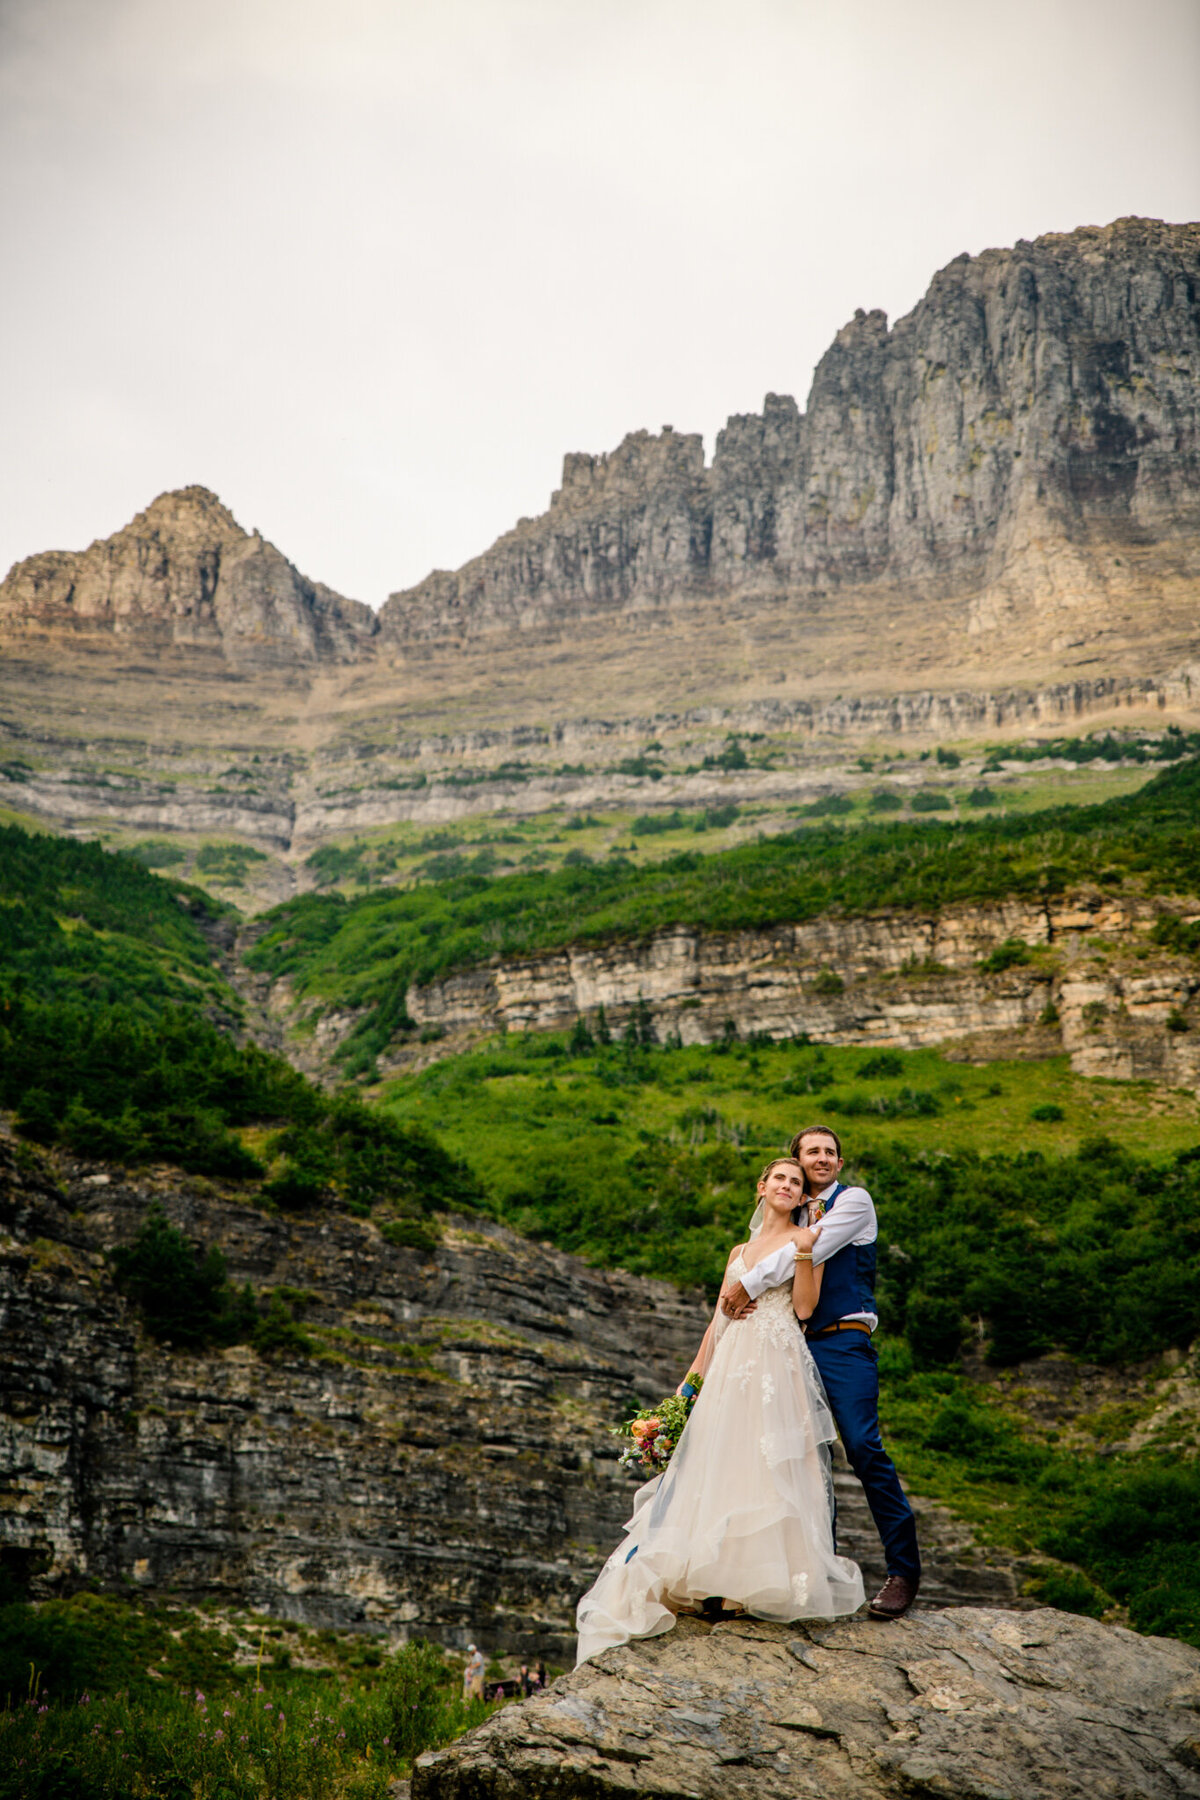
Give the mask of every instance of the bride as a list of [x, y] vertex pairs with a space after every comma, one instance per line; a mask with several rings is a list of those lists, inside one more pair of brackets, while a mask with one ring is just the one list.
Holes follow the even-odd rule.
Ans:
[[811, 1316], [819, 1297], [822, 1269], [813, 1267], [810, 1250], [822, 1226], [797, 1225], [806, 1201], [802, 1170], [790, 1157], [769, 1162], [756, 1185], [759, 1203], [747, 1243], [733, 1247], [725, 1276], [736, 1279], [791, 1240], [798, 1250], [794, 1278], [762, 1295], [754, 1312], [732, 1321], [717, 1308], [692, 1366], [705, 1380], [668, 1468], [638, 1490], [627, 1534], [577, 1607], [578, 1662], [632, 1638], [658, 1635], [671, 1629], [679, 1612], [720, 1609], [780, 1621], [854, 1613], [864, 1600], [858, 1565], [835, 1554], [829, 1444], [836, 1434], [825, 1393], [797, 1320]]

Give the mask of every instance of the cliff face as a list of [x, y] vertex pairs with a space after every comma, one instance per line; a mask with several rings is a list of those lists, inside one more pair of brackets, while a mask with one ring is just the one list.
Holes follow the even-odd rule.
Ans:
[[[1153, 948], [1148, 936], [1161, 910], [1156, 903], [1091, 890], [1046, 901], [951, 907], [936, 915], [895, 912], [846, 919], [826, 914], [810, 921], [724, 935], [679, 926], [633, 942], [575, 946], [558, 954], [496, 962], [407, 989], [406, 1006], [414, 1022], [441, 1030], [436, 1046], [395, 1043], [389, 1054], [392, 1069], [422, 1065], [508, 1030], [565, 1030], [603, 1005], [613, 1029], [623, 1029], [637, 1008], [648, 1005], [659, 1040], [676, 1031], [684, 1043], [717, 1043], [731, 1020], [743, 1036], [757, 1031], [787, 1039], [806, 1032], [813, 1042], [913, 1048], [959, 1040], [981, 1056], [1070, 1054], [1077, 1073], [1114, 1079], [1154, 1079], [1200, 1090], [1200, 1040], [1191, 1029], [1200, 982], [1195, 959]], [[355, 1014], [330, 1011], [290, 1048], [294, 1060], [313, 1074], [327, 1074], [337, 1046], [356, 1023]], [[1030, 960], [993, 973], [980, 965], [994, 950], [1012, 939], [1031, 948]], [[286, 980], [266, 1000], [278, 1018], [298, 1017]]]
[[[455, 1644], [481, 1632], [489, 1646], [568, 1654], [575, 1601], [620, 1533], [631, 1493], [609, 1430], [635, 1393], [655, 1398], [675, 1385], [707, 1322], [707, 1308], [668, 1285], [599, 1271], [484, 1222], [452, 1221], [435, 1254], [391, 1247], [373, 1226], [334, 1214], [301, 1221], [272, 1218], [186, 1178], [137, 1177], [60, 1164], [59, 1186], [0, 1139], [0, 1424], [0, 1547], [44, 1566], [37, 1591], [48, 1593], [89, 1580], [260, 1607], [277, 1616], [400, 1633], [417, 1628]], [[315, 1355], [261, 1358], [245, 1345], [204, 1355], [167, 1350], [147, 1338], [111, 1284], [104, 1252], [132, 1235], [152, 1198], [191, 1236], [224, 1247], [234, 1281], [303, 1291]]]
[[391, 596], [380, 617], [384, 635], [402, 641], [564, 627], [572, 619], [622, 608], [638, 610], [714, 595], [809, 595], [866, 585], [886, 593], [917, 588], [959, 603], [954, 626], [984, 633], [1029, 611], [1042, 620], [1126, 592], [1150, 561], [1160, 574], [1200, 571], [1200, 226], [1127, 219], [953, 261], [936, 276], [921, 303], [890, 330], [882, 312], [857, 313], [819, 363], [804, 414], [790, 397], [768, 395], [761, 415], [734, 416], [720, 435], [709, 470], [698, 437], [635, 433], [608, 457], [567, 457], [561, 487], [543, 518], [527, 520], [456, 574], [437, 573], [413, 590]]
[[233, 667], [283, 667], [355, 660], [367, 649], [377, 628], [372, 610], [302, 576], [273, 545], [241, 528], [215, 495], [197, 486], [162, 495], [120, 532], [80, 553], [48, 552], [16, 564], [0, 587], [0, 629], [7, 635], [33, 633], [67, 637], [216, 652]]

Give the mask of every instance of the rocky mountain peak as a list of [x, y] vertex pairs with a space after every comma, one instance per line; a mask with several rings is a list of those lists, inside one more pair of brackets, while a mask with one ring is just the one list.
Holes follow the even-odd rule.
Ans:
[[[1023, 643], [1136, 602], [1149, 578], [1194, 579], [1200, 564], [1200, 227], [1130, 218], [955, 259], [939, 272], [914, 310], [890, 328], [885, 312], [858, 310], [817, 364], [805, 412], [788, 396], [768, 394], [761, 414], [731, 417], [706, 470], [699, 437], [673, 431], [632, 433], [609, 455], [570, 455], [549, 508], [458, 571], [392, 596], [381, 613], [382, 634], [400, 641], [564, 630], [600, 612], [665, 608], [749, 594], [794, 602], [801, 618], [809, 596], [865, 588], [883, 616], [898, 593], [942, 609], [949, 643], [972, 634]], [[1121, 547], [1137, 547], [1140, 583], [1135, 594]]]
[[9, 634], [136, 641], [148, 647], [216, 652], [234, 668], [354, 660], [377, 630], [372, 610], [306, 578], [262, 535], [246, 532], [212, 491], [196, 484], [161, 494], [120, 531], [80, 552], [47, 552], [16, 564], [0, 587], [0, 628]]

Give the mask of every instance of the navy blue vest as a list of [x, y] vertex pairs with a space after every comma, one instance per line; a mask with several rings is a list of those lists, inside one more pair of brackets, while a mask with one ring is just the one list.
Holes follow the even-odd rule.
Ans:
[[[834, 1324], [849, 1314], [878, 1312], [873, 1293], [878, 1247], [872, 1243], [867, 1245], [846, 1245], [821, 1265], [823, 1271], [821, 1292], [817, 1308], [805, 1325], [810, 1333]], [[840, 1194], [845, 1191], [845, 1184], [838, 1183], [826, 1204], [827, 1213], [831, 1212]]]

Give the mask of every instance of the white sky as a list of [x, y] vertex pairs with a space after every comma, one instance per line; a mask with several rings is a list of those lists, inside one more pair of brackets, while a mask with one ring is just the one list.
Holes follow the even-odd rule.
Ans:
[[544, 511], [567, 450], [605, 451], [636, 427], [703, 430], [708, 446], [729, 412], [757, 410], [768, 389], [806, 396], [813, 364], [857, 305], [903, 314], [953, 255], [1136, 212], [1176, 220], [1200, 217], [1200, 0], [605, 0], [0, 0], [0, 394], [0, 567], [42, 548], [77, 548], [118, 528], [163, 489], [197, 481], [215, 489], [245, 526], [258, 526], [307, 573], [373, 604], [437, 566], [456, 567], [523, 515]]

